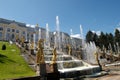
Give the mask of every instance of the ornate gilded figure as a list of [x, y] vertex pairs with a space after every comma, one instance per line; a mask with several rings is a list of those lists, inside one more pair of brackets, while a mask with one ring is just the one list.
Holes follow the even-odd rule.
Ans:
[[36, 23], [36, 27], [39, 27], [38, 23], [37, 25]]
[[68, 54], [71, 55], [72, 49], [70, 45], [69, 44], [67, 45], [68, 49]]
[[98, 54], [96, 50], [94, 54], [95, 58], [95, 59], [98, 65]]
[[34, 49], [34, 42], [31, 42], [30, 49]]
[[51, 64], [55, 64], [57, 59], [57, 52], [55, 47], [53, 50], [52, 62]]
[[43, 50], [42, 43], [45, 41], [42, 39], [40, 39], [38, 43], [38, 51], [36, 55], [37, 59], [36, 63], [38, 64], [43, 63], [45, 63]]
[[21, 39], [22, 44], [23, 43], [24, 43], [25, 40], [23, 36]]

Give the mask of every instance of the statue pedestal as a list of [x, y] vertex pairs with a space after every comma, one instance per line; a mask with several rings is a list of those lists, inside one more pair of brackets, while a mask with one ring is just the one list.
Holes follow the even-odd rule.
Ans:
[[58, 72], [55, 72], [51, 73], [47, 73], [47, 80], [60, 80], [60, 73]]
[[60, 72], [59, 72], [57, 67], [57, 63], [53, 63], [52, 65], [51, 63], [51, 73], [47, 73], [47, 80], [60, 80]]
[[21, 46], [24, 47], [24, 43], [21, 43]]
[[28, 45], [26, 43], [25, 48], [27, 50], [29, 50]]
[[46, 64], [44, 63], [40, 63], [40, 72], [41, 80], [46, 80]]
[[51, 63], [51, 72], [58, 72], [57, 63], [53, 63], [52, 65]]
[[31, 54], [34, 55], [34, 51], [35, 50], [31, 49]]

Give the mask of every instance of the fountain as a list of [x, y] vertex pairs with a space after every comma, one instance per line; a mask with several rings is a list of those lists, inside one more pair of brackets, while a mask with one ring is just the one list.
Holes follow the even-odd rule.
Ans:
[[25, 34], [25, 37], [26, 41], [25, 39], [26, 43], [28, 41], [27, 36], [27, 30]]
[[59, 45], [56, 45], [56, 48], [58, 48], [58, 50], [61, 50], [61, 41], [60, 37], [61, 39], [60, 34], [59, 22], [59, 18], [60, 17], [56, 16], [56, 34], [55, 38], [56, 36], [56, 41], [55, 42], [57, 43], [54, 43]]
[[117, 53], [119, 53], [120, 49], [119, 51], [119, 46], [118, 42], [116, 43], [117, 47]]
[[34, 51], [36, 46], [36, 40], [35, 42], [36, 38], [35, 34], [34, 32], [33, 37], [34, 47]]
[[41, 29], [39, 29], [38, 41], [39, 40], [41, 39]]
[[82, 40], [82, 47], [83, 49], [85, 45], [83, 44], [85, 44], [84, 40], [83, 33], [82, 25], [80, 25], [80, 36]]
[[[54, 47], [58, 49], [57, 52], [57, 54], [61, 53], [58, 51], [61, 51], [61, 41], [60, 37], [61, 39], [60, 32], [59, 22], [59, 18], [60, 17], [56, 16], [56, 27], [55, 40], [55, 46]], [[60, 63], [59, 68], [63, 69], [63, 64], [61, 61], [61, 65]], [[63, 61], [63, 54], [62, 52], [60, 59], [62, 61]], [[57, 46], [57, 44], [58, 44], [58, 45]]]
[[[52, 53], [52, 48], [50, 46], [50, 41], [49, 34], [49, 30], [48, 23], [46, 23], [46, 37], [44, 43], [44, 53], [47, 55], [51, 55]], [[48, 59], [50, 60], [49, 57]]]
[[70, 29], [70, 33], [71, 33], [70, 37], [71, 41], [71, 45], [73, 45], [72, 35], [73, 35], [72, 29]]
[[[93, 66], [81, 60], [79, 60], [69, 55], [63, 54], [65, 53], [59, 52], [57, 50], [57, 56], [56, 61], [58, 68], [59, 73], [60, 71], [61, 77], [65, 77], [63, 78], [68, 77], [75, 77], [77, 72], [80, 74], [76, 76], [91, 74], [99, 71], [99, 67], [97, 66]], [[45, 56], [45, 62], [46, 64], [50, 64], [52, 60], [52, 56], [54, 55], [51, 54], [47, 55], [49, 54], [45, 54], [44, 58]], [[61, 59], [62, 57], [62, 61]]]
[[71, 36], [70, 34], [71, 44], [72, 48], [76, 48], [75, 42], [73, 38], [72, 39], [73, 33], [72, 29], [70, 29]]
[[95, 59], [95, 55], [94, 54], [97, 50], [96, 46], [94, 42], [86, 43], [85, 43], [83, 35], [83, 32], [82, 25], [80, 25], [80, 34], [82, 41], [82, 54], [83, 60], [87, 61], [89, 63], [93, 64], [97, 64]]
[[63, 46], [61, 47], [62, 49], [63, 52], [66, 44], [65, 41], [65, 37], [64, 33], [62, 33], [62, 38], [61, 42], [62, 44], [61, 45]]
[[[54, 32], [54, 52], [56, 55], [57, 56], [53, 56], [53, 51], [52, 53], [53, 49], [49, 46], [49, 33], [48, 24], [46, 24], [46, 45], [50, 47], [48, 48], [44, 48], [44, 55], [45, 63], [47, 64], [51, 64], [52, 59], [54, 63], [55, 62], [57, 64], [58, 70], [60, 73], [62, 78], [63, 77], [73, 77], [82, 75], [93, 74], [91, 73], [97, 72], [99, 71], [99, 67], [97, 66], [93, 66], [87, 63], [82, 60], [77, 59], [74, 57], [70, 55], [66, 54], [65, 53], [61, 51], [61, 45], [62, 45], [61, 41], [59, 25], [59, 19], [57, 15], [56, 18], [56, 32]], [[90, 63], [94, 63], [95, 59], [94, 61], [95, 58], [93, 58], [94, 55], [93, 54], [96, 49], [95, 43], [91, 42], [90, 44], [86, 44], [88, 45], [83, 49], [87, 52], [83, 54], [86, 54], [87, 55], [86, 58], [89, 62], [90, 60]], [[62, 42], [64, 42], [64, 35], [62, 35]], [[82, 36], [82, 28], [80, 25], [81, 34]], [[72, 33], [72, 28], [71, 30], [71, 35]], [[73, 45], [75, 44], [73, 43], [72, 43]], [[75, 54], [77, 53], [72, 53]], [[71, 38], [72, 40], [72, 37]], [[54, 57], [56, 58], [53, 58]], [[54, 61], [55, 60], [57, 61]]]
[[89, 42], [91, 43], [87, 43], [85, 47], [85, 51], [87, 51], [83, 54], [86, 54], [86, 58], [85, 58], [87, 62], [93, 64], [97, 64], [95, 59], [95, 55], [94, 54], [97, 50], [96, 46], [94, 42]]
[[49, 31], [48, 22], [46, 25], [46, 38], [45, 47], [50, 48], [49, 35]]

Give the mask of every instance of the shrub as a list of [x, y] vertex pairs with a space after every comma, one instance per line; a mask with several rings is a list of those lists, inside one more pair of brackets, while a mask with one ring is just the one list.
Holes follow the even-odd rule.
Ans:
[[2, 50], [6, 50], [6, 45], [4, 43], [2, 46]]

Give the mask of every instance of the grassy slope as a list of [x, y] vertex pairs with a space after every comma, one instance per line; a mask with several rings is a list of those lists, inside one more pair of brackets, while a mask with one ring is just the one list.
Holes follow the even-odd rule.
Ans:
[[[33, 71], [32, 70], [24, 60], [22, 56], [20, 56], [20, 51], [14, 44], [10, 45], [9, 43], [5, 42], [0, 42], [0, 79], [16, 78], [20, 77], [33, 76], [35, 75], [35, 72]], [[1, 50], [2, 44], [6, 44], [7, 49], [5, 50]]]

